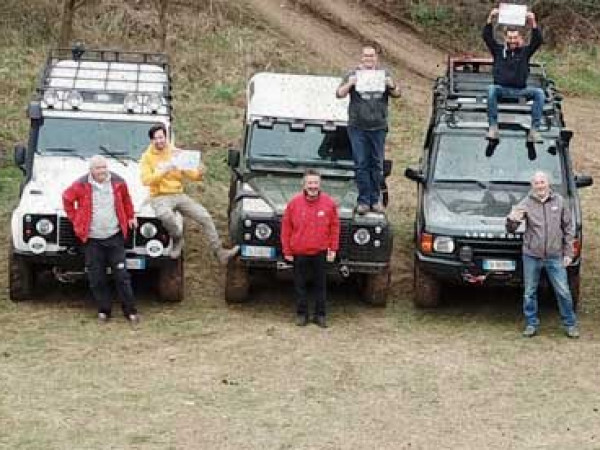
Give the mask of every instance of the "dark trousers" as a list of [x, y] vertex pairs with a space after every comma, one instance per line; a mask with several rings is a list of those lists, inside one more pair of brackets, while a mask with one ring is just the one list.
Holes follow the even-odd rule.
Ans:
[[124, 240], [122, 233], [118, 233], [106, 239], [89, 239], [85, 245], [85, 264], [91, 291], [97, 306], [98, 311], [110, 315], [112, 302], [111, 293], [108, 283], [106, 268], [110, 267], [115, 283], [117, 292], [122, 302], [122, 310], [126, 316], [137, 313], [134, 296], [129, 273], [126, 268], [126, 262]]
[[326, 313], [326, 251], [315, 255], [294, 255], [294, 282], [296, 297], [296, 301], [297, 315], [309, 316], [307, 281], [312, 274], [313, 292], [315, 303], [315, 316], [320, 316], [325, 317]]
[[355, 127], [349, 126], [347, 130], [352, 149], [352, 153], [355, 165], [356, 179], [358, 191], [358, 196], [357, 203], [371, 206], [380, 202], [380, 190], [384, 179], [383, 174], [384, 151], [387, 130], [363, 130]]

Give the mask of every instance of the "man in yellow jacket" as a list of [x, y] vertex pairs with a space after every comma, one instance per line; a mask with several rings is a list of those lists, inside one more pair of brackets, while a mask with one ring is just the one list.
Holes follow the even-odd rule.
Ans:
[[173, 245], [170, 256], [175, 259], [179, 257], [184, 243], [182, 226], [177, 222], [175, 212], [177, 211], [185, 217], [191, 218], [202, 226], [214, 254], [222, 265], [224, 265], [239, 252], [239, 245], [229, 249], [223, 248], [212, 218], [206, 209], [183, 192], [182, 180], [187, 179], [194, 181], [200, 180], [202, 176], [202, 171], [201, 167], [191, 170], [180, 170], [172, 165], [172, 157], [178, 150], [167, 142], [167, 131], [164, 124], [155, 124], [148, 132], [151, 143], [142, 156], [140, 163], [142, 183], [150, 188], [150, 202], [158, 217], [173, 239]]

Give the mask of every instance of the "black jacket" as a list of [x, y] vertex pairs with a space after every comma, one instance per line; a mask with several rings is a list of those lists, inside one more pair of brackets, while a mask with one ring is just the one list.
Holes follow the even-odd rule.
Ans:
[[493, 35], [493, 28], [492, 24], [486, 24], [483, 30], [482, 36], [494, 59], [493, 75], [495, 84], [505, 87], [516, 88], [520, 89], [526, 87], [529, 73], [529, 60], [541, 45], [543, 41], [541, 32], [539, 28], [533, 28], [530, 43], [514, 50], [510, 50], [507, 46], [496, 41]]

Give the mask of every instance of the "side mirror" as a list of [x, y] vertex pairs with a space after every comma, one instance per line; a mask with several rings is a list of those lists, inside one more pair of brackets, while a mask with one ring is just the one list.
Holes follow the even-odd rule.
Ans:
[[576, 175], [574, 178], [575, 184], [577, 188], [583, 188], [588, 187], [593, 185], [593, 179], [591, 176], [583, 175]]
[[239, 166], [240, 158], [240, 151], [236, 149], [229, 149], [228, 152], [228, 166], [233, 169], [237, 168]]
[[423, 183], [425, 179], [424, 175], [420, 169], [416, 169], [412, 167], [407, 167], [404, 174], [406, 178], [416, 182]]
[[386, 178], [390, 176], [392, 171], [393, 165], [393, 161], [391, 160], [387, 160], [386, 158], [383, 163], [383, 170], [384, 178]]
[[27, 149], [26, 148], [23, 144], [17, 144], [14, 148], [14, 161], [15, 165], [21, 169], [23, 171], [25, 171], [26, 153]]
[[566, 129], [564, 129], [560, 131], [560, 138], [562, 142], [563, 142], [565, 146], [568, 146], [573, 136], [573, 131]]

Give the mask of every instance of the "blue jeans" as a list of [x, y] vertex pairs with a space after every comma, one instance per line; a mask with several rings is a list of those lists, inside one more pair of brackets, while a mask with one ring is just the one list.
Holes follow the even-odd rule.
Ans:
[[531, 325], [537, 328], [539, 326], [537, 292], [542, 267], [545, 268], [549, 280], [557, 297], [559, 310], [564, 327], [576, 326], [577, 320], [574, 311], [572, 297], [569, 289], [567, 272], [560, 257], [542, 259], [529, 256], [523, 254], [524, 289], [523, 310], [527, 325]]
[[347, 130], [352, 149], [352, 153], [355, 165], [356, 180], [358, 191], [358, 204], [362, 204], [371, 206], [380, 202], [380, 190], [383, 180], [383, 167], [385, 140], [387, 131], [385, 129], [379, 130], [363, 130], [355, 127], [349, 126]]
[[529, 99], [533, 99], [532, 114], [532, 128], [539, 129], [545, 100], [545, 95], [543, 90], [539, 88], [533, 88], [529, 87], [521, 89], [515, 88], [503, 87], [499, 85], [490, 85], [488, 89], [488, 119], [490, 127], [498, 125], [498, 101], [504, 98], [517, 99], [523, 97]]

